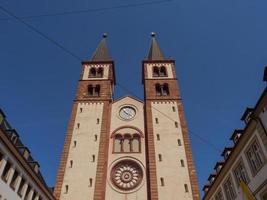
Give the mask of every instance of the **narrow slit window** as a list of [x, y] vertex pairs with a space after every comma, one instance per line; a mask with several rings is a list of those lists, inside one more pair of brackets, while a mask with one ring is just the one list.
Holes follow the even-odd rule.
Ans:
[[80, 113], [82, 113], [83, 109], [84, 108], [80, 108]]
[[181, 144], [181, 140], [179, 139], [177, 140], [178, 146], [179, 146], [183, 145]]
[[92, 187], [93, 181], [93, 179], [91, 177], [89, 180], [89, 187]]
[[73, 166], [73, 160], [70, 160], [70, 168], [74, 167]]
[[67, 194], [69, 189], [69, 186], [67, 185], [65, 185], [65, 194]]
[[181, 161], [180, 159], [181, 167], [185, 167], [184, 160], [182, 158]]
[[186, 193], [188, 193], [189, 192], [188, 185], [186, 184], [184, 184], [184, 188]]
[[95, 133], [94, 137], [94, 141], [97, 141], [97, 135]]
[[172, 106], [172, 107], [173, 112], [177, 111], [176, 110], [174, 106]]
[[162, 160], [162, 155], [160, 154], [159, 153], [158, 158], [159, 162], [163, 161]]
[[164, 178], [160, 177], [162, 178], [160, 178], [161, 186], [165, 186]]
[[101, 123], [100, 122], [100, 119], [98, 117], [97, 119], [97, 124]]
[[77, 129], [81, 128], [80, 127], [80, 123], [77, 123]]
[[73, 143], [73, 147], [76, 147], [77, 145], [77, 141], [74, 141]]
[[175, 127], [178, 128], [178, 122], [175, 122]]
[[92, 155], [92, 162], [95, 162], [95, 155]]
[[157, 140], [160, 141], [160, 136], [161, 135], [157, 134]]
[[158, 124], [159, 122], [158, 118], [155, 118], [155, 123]]

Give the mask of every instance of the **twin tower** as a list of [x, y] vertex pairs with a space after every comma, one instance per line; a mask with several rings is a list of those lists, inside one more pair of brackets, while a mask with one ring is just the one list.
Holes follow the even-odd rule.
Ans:
[[142, 80], [144, 87], [144, 101], [128, 96], [116, 100], [112, 98], [116, 82], [115, 78], [114, 63], [108, 52], [106, 40], [105, 34], [90, 61], [82, 61], [82, 69], [68, 127], [54, 192], [56, 199], [61, 200], [199, 200], [200, 198], [196, 175], [183, 108], [180, 92], [178, 87], [175, 69], [175, 61], [165, 58], [155, 38], [155, 34], [151, 34], [151, 44], [147, 58], [142, 63]]

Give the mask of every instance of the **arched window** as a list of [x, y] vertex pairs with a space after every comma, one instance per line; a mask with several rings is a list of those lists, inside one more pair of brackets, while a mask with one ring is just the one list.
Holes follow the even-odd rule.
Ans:
[[93, 67], [92, 67], [89, 72], [89, 77], [96, 77], [96, 69]]
[[103, 68], [101, 67], [99, 68], [98, 68], [97, 72], [97, 76], [98, 78], [102, 78], [103, 76]]
[[161, 96], [162, 95], [161, 91], [161, 87], [160, 84], [156, 84], [155, 86], [156, 94], [157, 96]]
[[162, 88], [162, 95], [166, 96], [169, 95], [169, 88], [167, 83], [165, 83]]
[[159, 75], [162, 77], [168, 76], [167, 75], [166, 68], [163, 66], [160, 67], [160, 71]]
[[100, 85], [96, 85], [95, 90], [95, 95], [93, 96], [100, 96]]
[[123, 152], [130, 152], [131, 150], [131, 136], [127, 134], [127, 135], [124, 136], [123, 145]]
[[132, 150], [131, 148], [132, 152], [140, 152], [141, 150], [140, 136], [137, 134], [136, 133], [133, 137], [132, 142]]
[[153, 77], [158, 77], [159, 75], [159, 70], [157, 66], [154, 66], [153, 69]]
[[121, 135], [119, 134], [115, 136], [114, 143], [114, 152], [122, 152], [122, 141], [123, 139]]
[[93, 96], [94, 94], [94, 90], [93, 92], [94, 89], [92, 85], [89, 85], [88, 88], [88, 94], [89, 96]]

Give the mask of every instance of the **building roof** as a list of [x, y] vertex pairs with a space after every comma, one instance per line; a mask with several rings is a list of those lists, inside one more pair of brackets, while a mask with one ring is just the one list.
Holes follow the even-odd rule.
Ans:
[[[6, 144], [10, 147], [10, 151], [12, 152], [13, 156], [17, 158], [24, 168], [29, 174], [33, 174], [33, 180], [39, 179], [40, 183], [41, 183], [40, 187], [43, 187], [45, 191], [43, 192], [51, 197], [48, 199], [54, 199], [54, 198], [51, 192], [47, 193], [48, 191], [48, 187], [39, 169], [40, 165], [39, 164], [36, 160], [34, 160], [30, 153], [30, 150], [25, 146], [24, 145], [20, 139], [19, 135], [15, 129], [13, 129], [6, 119], [6, 117], [4, 113], [0, 107], [0, 115], [1, 115], [3, 119], [0, 123], [0, 139]], [[25, 150], [29, 153], [27, 157], [23, 157], [25, 156], [23, 155]], [[35, 183], [38, 185], [38, 182]], [[18, 152], [18, 155], [17, 153], [13, 152]], [[37, 168], [34, 167], [37, 166]]]
[[[246, 134], [247, 136], [247, 131], [249, 127], [253, 120], [249, 120], [251, 121], [247, 122], [244, 128], [245, 129], [236, 129], [232, 135], [231, 137], [232, 141], [237, 134], [241, 134], [240, 139], [235, 143], [233, 147], [226, 147], [223, 152], [222, 154], [223, 156], [225, 152], [230, 151], [232, 151], [227, 159], [227, 160], [217, 162], [214, 168], [215, 170], [220, 164], [222, 167], [222, 168], [217, 174], [216, 179], [212, 182], [215, 182], [218, 177], [220, 176], [221, 172], [223, 169], [229, 162], [227, 162], [230, 158], [233, 153], [234, 155], [236, 149], [239, 144], [239, 140], [241, 140]], [[250, 116], [251, 114], [256, 116], [252, 116], [254, 117], [257, 117], [263, 106], [266, 106], [267, 92], [267, 88], [266, 86], [262, 94], [256, 104], [253, 108], [247, 108], [241, 118], [241, 120], [244, 120]], [[212, 183], [209, 188], [209, 190], [205, 193], [203, 198], [201, 199], [205, 200], [208, 195], [212, 189], [213, 183]], [[263, 73], [267, 73], [265, 67], [265, 72]]]
[[237, 134], [243, 134], [244, 130], [242, 129], [235, 129], [233, 133], [230, 138], [231, 140], [235, 140], [234, 139]]
[[111, 61], [112, 59], [110, 55], [109, 54], [109, 53], [106, 40], [107, 36], [106, 32], [105, 34], [104, 32], [103, 37], [95, 51], [92, 56], [91, 61]]
[[165, 60], [165, 59], [164, 55], [157, 42], [155, 36], [156, 36], [155, 33], [152, 32], [151, 35], [152, 39], [151, 37], [151, 44], [149, 50], [148, 55], [146, 59], [149, 60]]

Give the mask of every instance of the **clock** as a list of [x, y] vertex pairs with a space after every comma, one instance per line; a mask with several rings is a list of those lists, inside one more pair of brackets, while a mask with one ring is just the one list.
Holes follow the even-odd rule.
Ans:
[[125, 106], [121, 108], [119, 114], [121, 118], [125, 120], [129, 120], [133, 119], [136, 114], [136, 111], [133, 107], [129, 106]]

